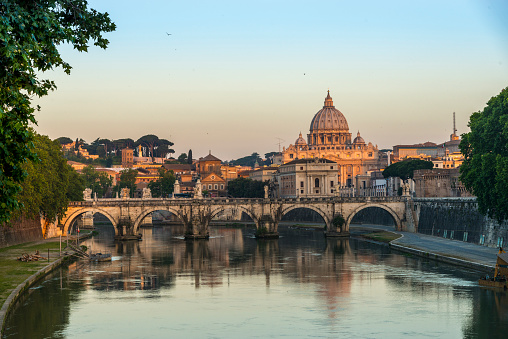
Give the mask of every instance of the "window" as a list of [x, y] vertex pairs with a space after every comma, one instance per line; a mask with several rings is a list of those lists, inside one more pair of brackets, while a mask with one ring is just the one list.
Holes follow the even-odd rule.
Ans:
[[301, 165], [300, 170], [303, 170], [303, 166], [302, 167]]
[[293, 154], [291, 154], [289, 155], [292, 160], [293, 158]]
[[[315, 187], [319, 187], [319, 178], [315, 178]], [[317, 191], [316, 193], [318, 193]]]
[[304, 190], [300, 190], [300, 193], [303, 194], [304, 194]]
[[332, 166], [330, 166], [330, 169], [333, 170], [335, 168]]
[[222, 183], [220, 186], [221, 190], [225, 189], [224, 188], [224, 185]]
[[[212, 184], [209, 184], [208, 186], [208, 190], [209, 188], [211, 191], [212, 187]], [[206, 185], [205, 184], [205, 186], [206, 186]]]
[[303, 188], [304, 187], [304, 183], [302, 180], [300, 183], [300, 187]]
[[216, 183], [214, 186], [215, 191], [216, 190], [218, 189], [218, 185]]
[[[331, 187], [334, 187], [334, 181], [331, 181], [330, 184]], [[333, 192], [332, 191], [332, 193], [333, 193]]]

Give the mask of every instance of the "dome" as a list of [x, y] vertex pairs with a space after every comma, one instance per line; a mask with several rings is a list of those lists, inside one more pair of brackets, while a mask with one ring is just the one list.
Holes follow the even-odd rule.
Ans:
[[328, 90], [328, 94], [325, 99], [325, 103], [324, 108], [317, 112], [312, 120], [310, 127], [310, 133], [316, 132], [329, 131], [349, 131], [349, 129], [347, 121], [343, 114], [333, 106], [333, 101]]
[[354, 140], [353, 143], [358, 144], [365, 144], [365, 143], [364, 139], [360, 136], [360, 132], [358, 130], [357, 136]]
[[295, 141], [295, 145], [297, 146], [301, 145], [305, 145], [307, 144], [305, 140], [302, 136], [302, 135], [300, 131], [299, 138]]

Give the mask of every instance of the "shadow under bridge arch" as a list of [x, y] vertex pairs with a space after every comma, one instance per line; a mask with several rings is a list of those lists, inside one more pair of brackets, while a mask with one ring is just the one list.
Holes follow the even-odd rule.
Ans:
[[330, 221], [330, 219], [328, 215], [318, 207], [310, 205], [294, 205], [283, 208], [280, 221], [285, 221], [317, 223], [324, 223], [324, 228], [328, 228]]
[[388, 206], [381, 204], [365, 204], [357, 208], [350, 213], [346, 220], [347, 231], [352, 223], [372, 224], [389, 226], [393, 226], [397, 230], [401, 230], [402, 222], [400, 218], [394, 210]]
[[244, 206], [238, 205], [221, 205], [214, 207], [211, 211], [211, 220], [216, 221], [222, 221], [227, 222], [231, 221], [242, 222], [247, 222], [241, 219], [244, 213], [250, 218], [252, 219], [252, 222], [256, 222], [257, 218], [253, 212], [248, 208]]
[[71, 212], [68, 216], [65, 217], [63, 227], [63, 234], [68, 234], [77, 218], [81, 216], [86, 213], [91, 212], [94, 214], [101, 214], [105, 216], [109, 220], [113, 226], [116, 236], [118, 232], [117, 227], [117, 220], [107, 211], [100, 208], [94, 207], [83, 207], [85, 208], [80, 208]]
[[182, 219], [181, 214], [182, 211], [178, 208], [177, 208], [170, 206], [154, 206], [156, 207], [152, 207], [142, 210], [141, 212], [136, 218], [133, 225], [134, 234], [138, 234], [139, 230], [140, 227], [143, 222], [144, 219], [150, 214], [154, 212], [161, 211], [166, 211], [171, 213], [176, 216], [181, 223], [184, 224], [184, 220]]

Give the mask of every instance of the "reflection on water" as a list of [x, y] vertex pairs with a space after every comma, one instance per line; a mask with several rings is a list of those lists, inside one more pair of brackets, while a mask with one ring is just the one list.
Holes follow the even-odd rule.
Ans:
[[6, 324], [5, 338], [81, 338], [200, 337], [329, 337], [333, 336], [350, 337], [476, 337], [485, 335], [499, 337], [508, 330], [508, 302], [506, 293], [480, 289], [476, 284], [477, 273], [391, 252], [388, 248], [353, 239], [325, 239], [322, 232], [294, 229], [280, 229], [281, 238], [277, 240], [255, 240], [252, 228], [212, 228], [210, 240], [187, 242], [183, 240], [184, 227], [168, 226], [142, 229], [144, 241], [114, 242], [113, 228], [105, 226], [99, 229], [100, 235], [86, 242], [92, 251], [111, 252], [114, 260], [104, 263], [78, 261], [51, 274], [26, 296]]

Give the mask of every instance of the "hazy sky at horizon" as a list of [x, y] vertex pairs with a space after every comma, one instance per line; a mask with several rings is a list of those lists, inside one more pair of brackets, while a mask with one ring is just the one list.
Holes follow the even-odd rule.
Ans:
[[87, 53], [80, 53], [67, 46], [61, 48], [64, 59], [74, 67], [69, 77], [60, 70], [43, 75], [55, 80], [58, 90], [37, 101], [43, 109], [37, 115], [37, 131], [54, 139], [61, 136], [78, 137], [90, 142], [97, 138], [138, 138], [149, 133], [174, 141], [175, 156], [192, 149], [195, 158], [211, 153], [225, 161], [256, 152], [263, 154], [278, 149], [278, 137], [285, 147], [296, 140], [300, 131], [306, 136], [313, 115], [321, 109], [328, 88], [336, 106], [345, 116], [353, 136], [359, 130], [364, 139], [382, 148], [428, 141], [441, 142], [447, 140], [452, 131], [452, 113], [456, 112], [458, 133], [468, 132], [467, 123], [471, 113], [483, 109], [489, 99], [508, 86], [508, 21], [503, 19], [508, 11], [508, 1], [453, 1], [259, 1], [244, 3], [240, 1], [199, 1], [191, 3], [182, 1], [89, 1], [90, 7], [108, 12], [118, 28], [105, 36], [111, 41], [107, 51], [92, 46]]

